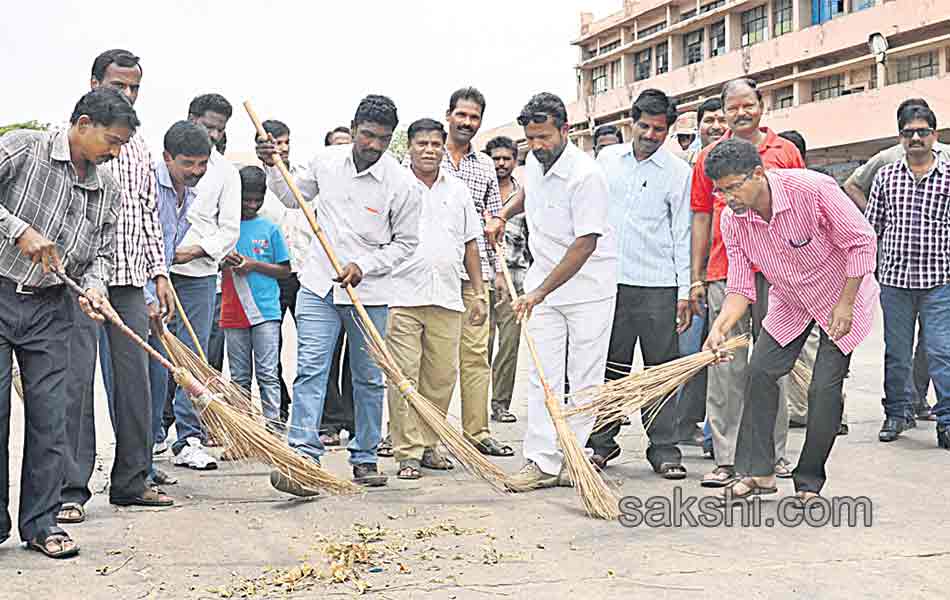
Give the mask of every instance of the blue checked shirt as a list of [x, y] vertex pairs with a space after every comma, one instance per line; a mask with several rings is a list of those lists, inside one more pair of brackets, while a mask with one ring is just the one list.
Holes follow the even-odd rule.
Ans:
[[[154, 163], [153, 170], [155, 185], [156, 207], [163, 238], [162, 242], [165, 266], [171, 267], [174, 257], [175, 251], [192, 225], [187, 218], [188, 211], [195, 198], [194, 188], [186, 186], [182, 206], [178, 206], [178, 197], [166, 165], [163, 161], [159, 160]], [[154, 281], [149, 280], [144, 289], [147, 305], [156, 302]]]
[[662, 147], [646, 160], [640, 162], [633, 156], [632, 144], [620, 144], [603, 149], [598, 158], [598, 162], [604, 170], [609, 184], [609, 221], [617, 232], [618, 254], [618, 284], [647, 287], [676, 287], [679, 301], [689, 299], [690, 275], [690, 204], [691, 170], [688, 164]]

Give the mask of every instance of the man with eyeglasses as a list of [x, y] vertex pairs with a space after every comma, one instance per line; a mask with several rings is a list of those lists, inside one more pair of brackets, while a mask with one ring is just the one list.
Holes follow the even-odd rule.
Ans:
[[[805, 164], [797, 148], [767, 127], [760, 126], [764, 106], [761, 93], [752, 79], [737, 79], [724, 84], [720, 99], [729, 129], [719, 140], [702, 150], [694, 166], [691, 191], [691, 207], [693, 211], [691, 251], [691, 298], [695, 303], [705, 297], [708, 304], [708, 319], [713, 322], [723, 310], [726, 294], [728, 259], [720, 227], [720, 216], [727, 203], [722, 194], [715, 193], [713, 181], [705, 173], [705, 159], [716, 145], [730, 139], [737, 138], [755, 145], [765, 169], [805, 168]], [[705, 487], [723, 487], [736, 480], [735, 463], [736, 439], [742, 409], [745, 367], [748, 362], [748, 352], [744, 349], [736, 352], [733, 362], [708, 370], [707, 417], [712, 436], [716, 468], [705, 476], [700, 484]], [[746, 314], [736, 322], [729, 335], [734, 336], [750, 333], [758, 337], [768, 305], [768, 280], [758, 273], [755, 277], [758, 301], [751, 304]], [[787, 428], [787, 407], [782, 402], [775, 430], [776, 472], [786, 478], [791, 474], [784, 457]]]
[[950, 322], [946, 317], [950, 307], [950, 160], [932, 150], [936, 139], [936, 117], [929, 108], [914, 105], [905, 107], [899, 114], [898, 126], [906, 157], [881, 169], [876, 175], [872, 186], [866, 214], [880, 240], [878, 278], [882, 287], [880, 299], [884, 317], [885, 357], [885, 420], [879, 435], [881, 441], [892, 441], [914, 424], [913, 399], [908, 384], [916, 323], [919, 315], [929, 366], [929, 374], [935, 385], [938, 401], [934, 409], [937, 420], [937, 446], [950, 451]]
[[718, 351], [758, 296], [755, 265], [771, 283], [771, 306], [753, 350], [744, 378], [744, 403], [735, 454], [735, 469], [744, 475], [719, 497], [724, 503], [777, 493], [774, 468], [776, 459], [773, 435], [781, 398], [779, 380], [791, 371], [815, 325], [821, 328], [816, 364], [808, 396], [809, 428], [797, 467], [792, 474], [798, 500], [803, 503], [819, 495], [826, 480], [825, 465], [838, 431], [842, 409], [842, 388], [854, 348], [870, 334], [878, 285], [873, 276], [877, 243], [872, 229], [832, 178], [806, 169], [767, 170], [756, 147], [744, 140], [730, 139], [717, 144], [703, 161], [705, 172], [729, 206], [722, 212], [721, 229], [729, 261], [725, 299], [703, 348]]

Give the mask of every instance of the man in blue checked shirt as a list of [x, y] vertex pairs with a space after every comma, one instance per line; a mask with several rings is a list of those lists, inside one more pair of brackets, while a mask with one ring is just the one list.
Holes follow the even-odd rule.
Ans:
[[[663, 147], [670, 128], [677, 118], [676, 104], [661, 91], [650, 88], [641, 93], [632, 106], [633, 127], [632, 144], [620, 144], [606, 148], [597, 156], [609, 182], [609, 219], [618, 233], [618, 290], [606, 372], [606, 379], [615, 380], [629, 374], [636, 344], [639, 338], [645, 366], [658, 365], [678, 357], [678, 334], [689, 327], [690, 237], [690, 193], [691, 171], [689, 165]], [[686, 476], [677, 442], [676, 401], [669, 401], [654, 418], [645, 413], [641, 416], [650, 441], [646, 457], [655, 471], [666, 479], [681, 479]], [[616, 424], [591, 434], [588, 444], [594, 451], [593, 461], [602, 468], [621, 452], [615, 440], [620, 426]]]

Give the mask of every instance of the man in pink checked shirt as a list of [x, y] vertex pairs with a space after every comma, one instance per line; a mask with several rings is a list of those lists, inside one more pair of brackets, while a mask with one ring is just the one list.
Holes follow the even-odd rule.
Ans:
[[814, 325], [821, 327], [821, 340], [808, 398], [808, 434], [793, 476], [797, 497], [804, 502], [819, 494], [826, 480], [825, 465], [839, 427], [842, 408], [842, 386], [855, 347], [870, 333], [878, 287], [873, 275], [876, 259], [876, 239], [873, 229], [831, 178], [812, 171], [796, 169], [765, 171], [755, 146], [734, 138], [721, 143], [706, 157], [705, 172], [727, 199], [728, 209], [723, 212], [721, 226], [728, 257], [727, 297], [719, 317], [712, 325], [704, 348], [716, 350], [723, 344], [729, 331], [756, 298], [753, 264], [758, 266], [771, 285], [768, 312], [747, 369], [745, 385], [746, 401], [738, 436], [735, 468], [745, 476], [725, 491], [721, 499], [728, 501], [775, 493], [773, 430], [780, 396], [777, 381], [791, 370]]

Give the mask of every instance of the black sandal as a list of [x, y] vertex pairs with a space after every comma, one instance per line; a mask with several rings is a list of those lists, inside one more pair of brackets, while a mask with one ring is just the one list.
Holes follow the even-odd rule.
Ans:
[[86, 516], [84, 508], [81, 504], [74, 502], [65, 502], [62, 503], [56, 519], [58, 523], [71, 524], [77, 524], [82, 523], [86, 520]]
[[386, 436], [379, 444], [377, 450], [377, 455], [383, 457], [393, 457], [393, 450], [392, 441], [390, 436]]
[[446, 471], [455, 469], [454, 463], [447, 457], [443, 456], [439, 450], [435, 448], [426, 448], [424, 451], [421, 462], [421, 466], [428, 469]]
[[498, 441], [491, 437], [488, 437], [473, 444], [483, 455], [498, 457], [510, 457], [515, 455], [514, 451], [512, 447], [508, 445], [501, 445]]
[[493, 420], [497, 422], [504, 423], [510, 423], [517, 422], [517, 417], [512, 413], [508, 410], [503, 409], [493, 412]]
[[399, 461], [399, 469], [397, 473], [397, 478], [403, 480], [417, 480], [422, 477], [422, 473], [420, 469], [420, 461], [413, 459]]
[[[63, 559], [72, 557], [78, 555], [80, 548], [72, 539], [68, 533], [60, 527], [54, 526], [41, 529], [37, 535], [28, 542], [27, 548], [41, 553], [48, 557], [56, 559]], [[49, 550], [48, 545], [52, 543], [58, 544], [59, 550]], [[69, 549], [65, 548], [67, 542], [73, 542], [73, 547]]]
[[686, 469], [681, 463], [662, 463], [654, 470], [665, 479], [670, 480], [681, 480], [687, 477], [687, 473]]

